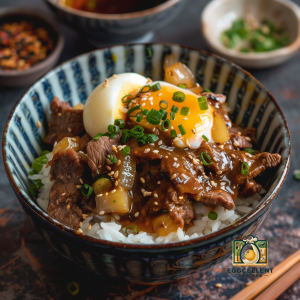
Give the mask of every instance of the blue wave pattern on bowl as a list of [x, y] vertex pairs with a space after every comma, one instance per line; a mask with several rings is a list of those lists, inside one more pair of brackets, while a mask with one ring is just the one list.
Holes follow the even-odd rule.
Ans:
[[[23, 97], [14, 112], [7, 131], [5, 149], [7, 157], [7, 162], [13, 178], [23, 197], [18, 196], [23, 207], [41, 233], [58, 252], [81, 265], [100, 274], [107, 273], [112, 277], [125, 277], [130, 280], [141, 282], [157, 282], [174, 280], [210, 267], [231, 255], [231, 240], [252, 233], [263, 220], [269, 206], [252, 221], [224, 235], [202, 243], [189, 244], [188, 249], [179, 248], [170, 252], [161, 250], [154, 253], [146, 249], [140, 254], [133, 249], [121, 249], [98, 243], [92, 243], [80, 240], [46, 221], [49, 216], [38, 207], [34, 199], [26, 192], [30, 182], [27, 178], [31, 163], [41, 151], [41, 141], [46, 135], [46, 125], [50, 120], [50, 110], [49, 105], [54, 95], [74, 106], [80, 102], [84, 103], [91, 92], [98, 84], [111, 75], [130, 71], [142, 74], [155, 80], [162, 80], [164, 55], [172, 53], [189, 67], [195, 76], [196, 80], [202, 87], [227, 96], [227, 103], [232, 112], [232, 119], [235, 123], [257, 128], [258, 150], [281, 153], [282, 159], [281, 165], [264, 184], [267, 197], [279, 189], [278, 185], [289, 158], [289, 139], [282, 115], [263, 86], [243, 70], [221, 58], [175, 45], [152, 44], [148, 45], [118, 46], [109, 49], [99, 50], [83, 55], [60, 66], [50, 72], [31, 87]], [[44, 218], [39, 217], [23, 203], [24, 199]], [[38, 129], [37, 121], [43, 125]]]

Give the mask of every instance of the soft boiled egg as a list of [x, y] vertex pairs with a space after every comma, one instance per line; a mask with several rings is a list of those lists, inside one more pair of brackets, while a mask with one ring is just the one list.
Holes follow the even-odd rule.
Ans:
[[106, 80], [106, 81], [95, 88], [88, 98], [86, 102], [83, 114], [83, 119], [85, 130], [92, 138], [99, 133], [103, 133], [107, 132], [107, 129], [110, 124], [114, 124], [114, 119], [121, 119], [125, 120], [126, 116], [123, 109], [124, 105], [122, 102], [122, 98], [126, 95], [131, 94], [141, 89], [147, 82], [147, 78], [135, 73], [122, 73], [124, 74], [115, 75]]
[[[94, 89], [86, 102], [83, 115], [84, 125], [87, 132], [92, 138], [99, 133], [106, 133], [109, 125], [114, 123], [114, 119], [126, 119], [126, 112], [137, 105], [141, 105], [139, 109], [130, 112], [131, 120], [137, 124], [152, 132], [159, 131], [168, 137], [172, 137], [171, 131], [176, 131], [177, 136], [173, 140], [174, 145], [181, 148], [185, 148], [198, 149], [204, 139], [221, 143], [225, 142], [229, 137], [228, 131], [225, 122], [216, 111], [216, 107], [210, 106], [207, 102], [208, 108], [204, 110], [200, 109], [198, 101], [199, 96], [188, 90], [163, 81], [158, 81], [149, 83], [148, 79], [136, 73], [124, 73], [112, 77], [107, 80]], [[161, 124], [154, 125], [147, 121], [147, 116], [140, 112], [147, 110], [149, 111], [154, 110], [158, 111], [162, 108], [167, 114], [167, 118], [171, 123], [169, 129], [164, 129]], [[122, 102], [122, 99], [129, 94], [136, 96], [142, 88], [147, 85], [142, 91], [130, 104]], [[224, 127], [226, 132], [222, 136], [223, 141], [217, 141], [215, 132], [221, 132], [219, 127]], [[175, 92], [180, 92], [184, 93], [184, 100], [176, 101], [173, 96]], [[159, 83], [160, 89], [155, 91], [149, 87]], [[174, 105], [176, 111], [174, 121], [170, 116]], [[141, 115], [142, 119], [137, 122], [137, 114]]]

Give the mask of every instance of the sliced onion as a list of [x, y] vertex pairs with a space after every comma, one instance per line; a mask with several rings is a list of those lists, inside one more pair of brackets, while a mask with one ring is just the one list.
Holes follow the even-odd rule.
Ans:
[[117, 169], [119, 173], [118, 178], [119, 182], [118, 186], [122, 187], [127, 190], [129, 190], [133, 188], [136, 171], [136, 160], [133, 155], [130, 154], [126, 156], [122, 155], [118, 155], [118, 159], [122, 160], [120, 165], [119, 165]]
[[164, 79], [165, 81], [177, 86], [182, 85], [186, 85], [187, 88], [191, 88], [195, 86], [194, 83], [194, 76], [188, 67], [180, 62], [177, 62], [177, 63], [170, 66], [165, 70], [165, 75]]

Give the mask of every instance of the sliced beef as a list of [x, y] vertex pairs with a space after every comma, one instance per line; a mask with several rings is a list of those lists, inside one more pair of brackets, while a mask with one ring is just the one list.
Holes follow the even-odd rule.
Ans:
[[[243, 128], [235, 124], [234, 123], [230, 129], [229, 127], [229, 133], [232, 135], [240, 135], [246, 138], [250, 143], [251, 141], [254, 145], [256, 142], [256, 128], [252, 127], [247, 127], [243, 129]], [[250, 142], [249, 139], [248, 138], [250, 138]]]
[[231, 161], [225, 151], [217, 145], [213, 143], [209, 142], [203, 142], [197, 152], [198, 155], [201, 155], [201, 153], [206, 153], [210, 156], [211, 160], [213, 163], [210, 165], [204, 166], [216, 172], [220, 172], [224, 173], [228, 171], [231, 167]]
[[243, 136], [236, 134], [231, 134], [230, 137], [234, 147], [237, 149], [253, 148], [251, 147], [253, 146], [250, 138], [248, 137]]
[[88, 133], [85, 134], [85, 135], [80, 138], [79, 143], [79, 151], [86, 152], [87, 146], [87, 145], [92, 139]]
[[253, 179], [248, 179], [242, 188], [239, 193], [239, 196], [245, 198], [251, 197], [257, 193], [260, 193], [262, 186], [254, 181]]
[[[212, 100], [220, 104], [222, 104], [226, 102], [226, 96], [221, 94], [215, 94], [211, 92], [204, 92], [200, 94], [203, 96], [205, 96], [209, 99], [207, 100]], [[210, 104], [213, 105], [214, 105], [214, 103]]]
[[223, 190], [219, 189], [215, 189], [203, 194], [201, 198], [201, 202], [210, 207], [214, 207], [221, 206], [225, 208], [226, 209], [231, 210], [234, 206], [234, 202], [231, 195], [227, 192]]
[[100, 137], [97, 141], [93, 140], [90, 141], [87, 146], [87, 152], [89, 160], [88, 159], [88, 164], [90, 168], [92, 171], [92, 176], [95, 177], [100, 174], [108, 170], [106, 168], [107, 163], [106, 160], [108, 158], [107, 156], [111, 154], [112, 150], [112, 145], [117, 145], [120, 139], [121, 135], [119, 134], [113, 139], [107, 136], [104, 136]]
[[83, 117], [83, 110], [77, 109], [72, 108], [69, 103], [61, 101], [56, 97], [54, 97], [50, 105], [51, 115], [51, 120], [48, 125], [49, 126], [48, 133], [44, 141], [46, 143], [52, 145], [56, 142], [58, 142], [64, 137], [69, 136], [67, 137], [77, 136], [84, 132]]
[[72, 228], [78, 228], [80, 220], [82, 215], [82, 211], [77, 204], [81, 200], [82, 196], [80, 188], [82, 180], [86, 167], [85, 161], [73, 149], [69, 148], [70, 149], [63, 149], [56, 153], [50, 163], [51, 167], [50, 174], [51, 178], [56, 180], [50, 191], [50, 200], [48, 208], [48, 214], [60, 222]]
[[185, 224], [189, 224], [190, 222], [194, 217], [194, 213], [192, 204], [190, 201], [186, 202], [182, 205], [178, 205], [171, 203], [170, 202], [165, 205], [165, 207], [169, 212], [171, 219], [172, 217], [173, 222], [177, 224], [182, 228]]

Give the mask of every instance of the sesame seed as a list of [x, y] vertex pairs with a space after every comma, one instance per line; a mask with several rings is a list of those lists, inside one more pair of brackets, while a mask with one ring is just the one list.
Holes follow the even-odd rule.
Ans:
[[218, 146], [222, 149], [224, 149], [224, 145], [220, 145]]
[[114, 174], [114, 170], [113, 172], [112, 170], [110, 174], [113, 175]]
[[83, 186], [79, 185], [76, 185], [76, 188], [81, 188]]
[[128, 111], [128, 109], [126, 108], [119, 108], [120, 111], [124, 113], [127, 113]]
[[175, 156], [174, 159], [176, 162], [178, 160]]
[[241, 145], [236, 141], [234, 141], [233, 144], [234, 146], [239, 147]]
[[251, 138], [250, 137], [246, 137], [244, 138], [248, 141], [251, 141]]
[[143, 103], [142, 106], [145, 106], [147, 104]]
[[57, 140], [54, 144], [54, 148], [57, 144]]
[[159, 142], [158, 140], [158, 145], [161, 145], [162, 144], [162, 140], [160, 140]]
[[195, 129], [192, 129], [193, 134], [197, 133], [196, 132]]
[[179, 199], [183, 199], [183, 196], [179, 196]]
[[115, 74], [113, 74], [113, 78], [116, 79], [117, 77], [117, 75]]
[[96, 197], [102, 197], [103, 195], [104, 194], [100, 194], [96, 195]]
[[179, 134], [178, 133], [178, 137], [181, 137], [183, 135]]
[[111, 167], [110, 166], [106, 166], [107, 169], [110, 170], [111, 170]]
[[185, 117], [184, 119], [183, 117], [183, 120], [187, 120], [189, 119]]
[[221, 175], [222, 173], [222, 171], [217, 171], [216, 173], [217, 175]]
[[62, 114], [60, 113], [56, 114], [60, 117]]
[[177, 174], [173, 174], [171, 178], [171, 180], [175, 179], [177, 176]]
[[163, 93], [159, 93], [158, 96], [161, 96], [162, 94]]
[[116, 189], [114, 189], [110, 192], [113, 193], [117, 192], [116, 191]]
[[90, 230], [92, 226], [91, 225], [90, 223], [87, 228], [87, 230]]
[[193, 159], [193, 158], [189, 153], [188, 157], [191, 159]]
[[139, 215], [139, 212], [137, 212], [133, 215], [136, 217], [140, 216]]
[[151, 106], [153, 106], [153, 102], [152, 101], [150, 102]]
[[155, 126], [152, 131], [155, 132]]
[[180, 165], [178, 162], [175, 166], [175, 168], [178, 168]]
[[240, 136], [241, 136], [241, 132], [236, 133]]
[[61, 196], [63, 196], [67, 193], [62, 193]]
[[148, 100], [151, 101], [153, 100], [153, 97], [149, 97]]
[[158, 198], [158, 194], [156, 193], [155, 193], [152, 195], [156, 198]]
[[226, 212], [228, 212], [228, 209], [223, 210]]
[[105, 78], [105, 83], [108, 84], [108, 82], [109, 82], [107, 78]]
[[226, 182], [222, 182], [220, 183], [221, 185], [222, 186], [226, 185]]
[[106, 212], [102, 211], [98, 214], [102, 215]]
[[121, 164], [121, 160], [118, 160], [116, 164], [116, 166], [119, 166]]
[[146, 97], [142, 98], [141, 97], [141, 101], [147, 101], [148, 98], [147, 97], [145, 98]]
[[114, 178], [117, 178], [119, 175], [119, 171], [117, 170], [114, 174]]
[[148, 76], [147, 78], [147, 82], [145, 83], [151, 83], [152, 81]]
[[148, 196], [149, 196], [153, 193], [151, 192], [144, 192], [143, 196], [145, 197]]
[[144, 150], [144, 153], [146, 153], [150, 152], [150, 148], [148, 148]]
[[115, 186], [118, 186], [118, 181], [115, 181]]
[[113, 215], [116, 220], [120, 220], [120, 216], [118, 215]]
[[154, 202], [154, 205], [158, 205], [158, 202]]
[[246, 156], [251, 157], [253, 156], [249, 153], [245, 153]]
[[79, 180], [82, 185], [83, 183], [83, 181], [80, 177]]
[[79, 224], [79, 227], [82, 227], [83, 223], [81, 221]]
[[207, 179], [209, 178], [205, 175], [202, 176], [206, 179]]
[[106, 192], [105, 195], [108, 196], [108, 192]]
[[83, 233], [82, 229], [79, 228], [77, 231], [79, 233]]
[[87, 214], [82, 214], [83, 219], [85, 220], [88, 216]]
[[235, 154], [231, 154], [232, 157], [235, 158], [236, 158]]
[[218, 162], [218, 159], [215, 157], [213, 157], [213, 160], [216, 162]]
[[39, 129], [41, 126], [40, 120], [39, 122], [38, 120], [36, 124]]
[[216, 285], [215, 283], [215, 287], [220, 288], [222, 287], [222, 284], [221, 283], [217, 283]]
[[212, 186], [217, 186], [217, 184], [213, 181], [210, 182]]
[[158, 150], [153, 150], [154, 153], [158, 153], [160, 151]]
[[157, 184], [160, 184], [162, 182], [158, 181], [157, 180]]
[[117, 149], [115, 145], [112, 145], [111, 147], [113, 151], [117, 152]]
[[68, 128], [68, 132], [71, 133], [72, 131], [72, 130], [69, 126]]
[[197, 159], [193, 158], [193, 164], [197, 165], [199, 163]]
[[141, 192], [144, 193], [145, 193], [145, 189], [141, 189]]
[[136, 103], [136, 100], [131, 100], [131, 103]]
[[67, 205], [67, 210], [71, 209], [70, 208], [70, 204]]
[[145, 179], [141, 177], [140, 180], [142, 183], [145, 183]]
[[155, 146], [155, 144], [153, 143], [151, 143], [148, 145]]
[[168, 158], [167, 154], [165, 157], [166, 158]]

